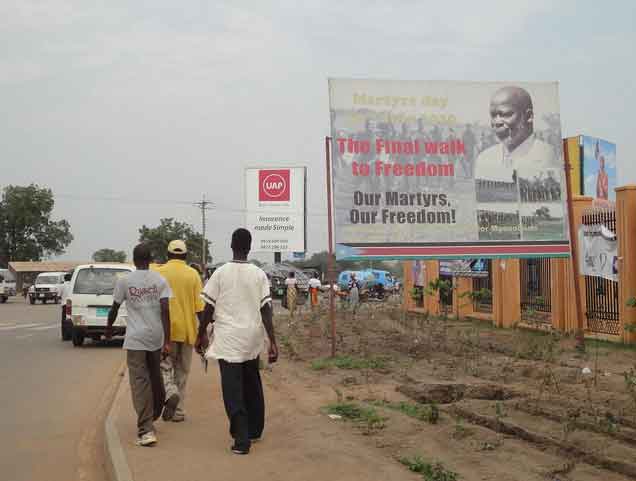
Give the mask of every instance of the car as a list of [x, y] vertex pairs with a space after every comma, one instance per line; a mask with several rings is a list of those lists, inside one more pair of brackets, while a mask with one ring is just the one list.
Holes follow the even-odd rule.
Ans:
[[[82, 346], [86, 337], [90, 337], [94, 342], [98, 342], [105, 334], [108, 316], [113, 302], [113, 293], [115, 285], [118, 279], [134, 271], [134, 267], [127, 264], [114, 263], [110, 264], [87, 264], [76, 267], [71, 278], [65, 311], [66, 321], [66, 327], [70, 326], [73, 345], [77, 347]], [[124, 336], [126, 331], [127, 317], [125, 302], [121, 307], [113, 326], [113, 336]]]
[[50, 300], [56, 303], [60, 303], [64, 281], [65, 272], [47, 272], [39, 274], [36, 278], [34, 285], [31, 286], [28, 291], [28, 295], [30, 304], [35, 304], [38, 300], [45, 304]]
[[9, 297], [16, 295], [16, 284], [15, 279], [11, 273], [8, 269], [0, 269], [0, 302], [5, 303]]
[[297, 280], [298, 300], [298, 305], [303, 305], [308, 297], [309, 283], [309, 278], [299, 269], [294, 266], [286, 264], [264, 264], [260, 267], [266, 274], [270, 282], [270, 293], [273, 299], [279, 299], [284, 296], [286, 289], [285, 280], [288, 276], [289, 272], [293, 271]]

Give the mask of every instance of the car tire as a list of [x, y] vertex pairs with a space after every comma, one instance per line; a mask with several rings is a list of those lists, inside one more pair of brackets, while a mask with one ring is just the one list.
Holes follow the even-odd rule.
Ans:
[[33, 297], [29, 297], [29, 301], [31, 305], [34, 305], [35, 303], [35, 299]]
[[72, 329], [67, 327], [66, 326], [65, 328], [63, 324], [61, 327], [61, 337], [62, 341], [68, 341], [72, 339]]
[[74, 347], [80, 347], [83, 345], [85, 337], [84, 333], [77, 329], [73, 329], [72, 334], [72, 342]]

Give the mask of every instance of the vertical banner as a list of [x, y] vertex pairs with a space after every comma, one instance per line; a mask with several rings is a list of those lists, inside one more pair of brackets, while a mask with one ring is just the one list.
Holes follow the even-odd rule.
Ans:
[[332, 147], [332, 168], [336, 254], [338, 259], [391, 258], [432, 258], [565, 257], [569, 255], [565, 180], [557, 83], [494, 83], [427, 81], [393, 81], [329, 79]]
[[578, 136], [565, 138], [563, 142], [567, 143], [568, 162], [570, 167], [570, 175], [572, 187], [572, 195], [583, 195], [583, 180], [582, 182], [583, 175], [582, 171], [583, 169], [581, 157], [581, 148], [580, 144], [581, 138]]
[[615, 202], [616, 172], [616, 145], [610, 142], [597, 138], [586, 136], [581, 136], [581, 141], [583, 161], [584, 195], [593, 197], [596, 201], [607, 202]]
[[284, 167], [280, 168], [249, 168], [245, 170], [246, 220], [246, 228], [252, 233], [252, 252], [287, 252], [304, 253], [306, 249], [305, 222], [306, 212], [305, 201], [306, 171], [304, 167]]

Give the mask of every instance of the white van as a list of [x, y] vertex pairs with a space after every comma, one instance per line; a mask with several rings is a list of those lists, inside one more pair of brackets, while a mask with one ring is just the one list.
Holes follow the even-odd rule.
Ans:
[[36, 278], [34, 285], [29, 288], [28, 294], [30, 304], [35, 304], [35, 302], [39, 300], [44, 304], [50, 300], [56, 303], [60, 303], [64, 281], [65, 272], [48, 272], [39, 274]]
[[11, 273], [8, 269], [0, 269], [0, 302], [5, 303], [9, 297], [16, 295], [16, 284], [15, 279]]
[[[113, 302], [113, 292], [117, 280], [133, 271], [134, 267], [130, 265], [113, 263], [114, 264], [89, 264], [76, 267], [70, 282], [70, 286], [65, 309], [67, 324], [71, 329], [71, 338], [74, 346], [82, 346], [85, 337], [90, 337], [97, 343], [105, 333], [108, 315]], [[127, 312], [124, 304], [120, 309], [113, 327], [113, 336], [124, 336], [126, 330]]]

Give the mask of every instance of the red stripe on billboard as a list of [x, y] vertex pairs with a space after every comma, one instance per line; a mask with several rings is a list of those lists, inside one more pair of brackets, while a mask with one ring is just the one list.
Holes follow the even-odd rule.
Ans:
[[447, 256], [451, 255], [462, 256], [473, 255], [477, 257], [481, 255], [495, 255], [536, 254], [540, 255], [557, 254], [566, 254], [570, 252], [570, 248], [568, 244], [559, 244], [555, 245], [524, 245], [520, 246], [508, 245], [476, 246], [425, 246], [403, 247], [369, 247], [359, 248], [359, 255], [382, 256], [400, 255], [407, 256], [415, 256], [419, 255], [424, 256]]

